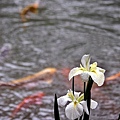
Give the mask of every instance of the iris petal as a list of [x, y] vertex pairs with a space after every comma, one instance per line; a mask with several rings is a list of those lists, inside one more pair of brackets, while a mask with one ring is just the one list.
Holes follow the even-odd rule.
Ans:
[[105, 73], [105, 70], [99, 67], [97, 67], [97, 70], [100, 72]]
[[66, 105], [68, 101], [73, 101], [66, 95], [64, 96], [63, 96], [57, 99], [58, 105], [62, 107]]
[[84, 68], [85, 68], [89, 69], [90, 63], [90, 55], [84, 55], [81, 60], [81, 62]]
[[91, 99], [91, 104], [90, 108], [93, 109], [95, 109], [98, 105], [99, 104], [95, 101]]
[[84, 111], [89, 115], [88, 107], [87, 106], [87, 102], [85, 101], [81, 101], [80, 104], [82, 104]]
[[74, 102], [72, 102], [66, 106], [65, 113], [68, 119], [74, 120], [74, 119], [78, 118], [82, 115], [83, 111], [83, 108], [81, 104], [80, 106], [79, 102], [75, 107]]
[[78, 75], [82, 73], [83, 71], [79, 69], [81, 68], [77, 67], [75, 68], [74, 68], [70, 71], [69, 75], [69, 79], [70, 81], [72, 77], [73, 79], [73, 77]]
[[94, 72], [89, 72], [89, 74], [92, 78], [95, 83], [97, 83], [98, 86], [102, 86], [104, 82], [105, 78], [103, 73], [101, 72], [96, 71], [96, 73]]
[[83, 113], [83, 106], [82, 105], [78, 103], [76, 107], [78, 112], [79, 112], [79, 118]]

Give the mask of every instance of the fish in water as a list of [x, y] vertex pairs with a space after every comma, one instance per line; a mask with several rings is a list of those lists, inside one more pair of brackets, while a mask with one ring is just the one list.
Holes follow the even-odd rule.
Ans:
[[40, 0], [36, 0], [35, 3], [32, 4], [27, 6], [21, 10], [20, 15], [23, 22], [26, 22], [27, 21], [26, 14], [27, 16], [30, 12], [33, 13], [37, 13], [38, 12], [38, 8], [39, 6]]
[[13, 80], [9, 82], [0, 82], [0, 86], [13, 86], [11, 87], [21, 85], [26, 83], [38, 81], [38, 80], [42, 82], [43, 84], [43, 82], [51, 84], [50, 83], [52, 82], [52, 78], [53, 76], [57, 71], [57, 69], [55, 68], [46, 68], [42, 70], [41, 71], [34, 74], [33, 75], [29, 75], [29, 76], [14, 80]]
[[117, 73], [111, 76], [106, 78], [107, 81], [113, 80], [119, 78], [120, 76], [120, 72]]
[[37, 92], [39, 93], [36, 93], [32, 95], [25, 97], [17, 106], [13, 111], [11, 117], [14, 118], [15, 116], [21, 109], [21, 108], [25, 107], [24, 108], [28, 106], [28, 107], [33, 104], [40, 104], [41, 106], [42, 102], [42, 98], [46, 95], [42, 92]]
[[[18, 85], [24, 83], [31, 82], [32, 81], [39, 80], [47, 82], [46, 80], [48, 80], [52, 79], [51, 78], [56, 72], [57, 71], [56, 68], [47, 68], [43, 69], [43, 70], [32, 75], [29, 75], [29, 76], [14, 80], [13, 80], [9, 82], [17, 85], [18, 83]], [[49, 82], [50, 81], [48, 81], [48, 82]]]

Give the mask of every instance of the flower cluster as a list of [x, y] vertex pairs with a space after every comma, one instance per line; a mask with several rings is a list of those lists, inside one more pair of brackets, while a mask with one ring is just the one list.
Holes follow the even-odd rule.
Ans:
[[[90, 107], [91, 109], [95, 109], [97, 107], [98, 103], [95, 101], [91, 99], [91, 90], [93, 82], [95, 82], [98, 86], [102, 86], [104, 82], [105, 78], [104, 74], [105, 72], [105, 70], [99, 67], [97, 67], [97, 62], [95, 62], [92, 64], [90, 64], [90, 56], [88, 55], [84, 55], [81, 60], [81, 62], [80, 67], [76, 67], [71, 70], [69, 74], [69, 80], [70, 80], [75, 77], [75, 76], [80, 75], [80, 76], [82, 80], [85, 84], [84, 85], [84, 92], [82, 95], [81, 92], [76, 92], [74, 91], [74, 87], [73, 88], [72, 90], [68, 90], [67, 94], [57, 99], [57, 101], [58, 105], [62, 107], [65, 106], [65, 113], [67, 118], [72, 120], [79, 119], [82, 115], [83, 119], [84, 120], [89, 120]], [[73, 81], [73, 85], [71, 86], [74, 86], [74, 83]], [[86, 85], [87, 82], [87, 87]], [[74, 79], [72, 80], [74, 81]], [[89, 117], [86, 117], [87, 116]]]
[[[84, 110], [88, 115], [89, 113], [87, 106], [87, 102], [85, 101], [84, 100], [84, 94], [82, 94], [79, 92], [74, 92], [74, 96], [73, 93], [73, 91], [72, 90], [68, 90], [68, 93], [66, 95], [59, 98], [58, 99], [58, 105], [62, 107], [65, 106], [66, 106], [65, 111], [65, 113], [68, 119], [72, 119], [73, 120], [80, 117], [83, 113]], [[91, 109], [95, 109], [97, 107], [98, 103], [95, 101], [91, 99]]]

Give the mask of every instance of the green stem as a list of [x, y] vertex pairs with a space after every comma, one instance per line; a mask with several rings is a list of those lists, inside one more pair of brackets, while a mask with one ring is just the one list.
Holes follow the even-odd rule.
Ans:
[[83, 115], [78, 119], [81, 120], [82, 120]]
[[85, 101], [85, 96], [86, 86], [86, 82], [84, 82], [84, 99]]
[[[73, 96], [74, 94], [74, 76], [72, 82], [72, 86]], [[77, 119], [79, 118], [75, 119], [75, 120], [79, 120]]]
[[72, 86], [73, 96], [74, 94], [74, 76], [72, 82]]
[[[89, 77], [89, 79], [86, 90], [84, 96], [84, 100], [88, 101], [87, 102], [87, 105], [89, 113], [90, 115], [90, 110], [91, 96], [91, 90], [93, 83], [93, 81], [91, 77]], [[89, 120], [89, 114], [88, 116], [85, 112], [84, 115], [84, 119], [82, 120]]]

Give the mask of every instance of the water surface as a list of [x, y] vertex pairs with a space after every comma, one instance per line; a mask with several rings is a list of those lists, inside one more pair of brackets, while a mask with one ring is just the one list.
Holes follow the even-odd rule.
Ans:
[[[22, 8], [29, 4], [34, 2], [34, 0], [25, 1], [23, 0], [1, 0], [0, 3], [0, 48], [4, 47], [6, 43], [10, 45], [10, 50], [8, 46], [8, 50], [6, 56], [1, 56], [0, 63], [0, 76], [1, 80], [6, 82], [11, 80], [20, 78], [37, 72], [47, 67], [54, 67], [58, 69], [69, 68], [79, 66], [81, 57], [85, 54], [90, 54], [92, 57], [92, 62], [97, 61], [99, 66], [106, 69], [106, 76], [116, 73], [120, 70], [120, 8], [120, 4], [119, 0], [103, 0], [99, 1], [93, 0], [94, 1], [84, 0], [54, 0], [50, 1], [46, 0], [42, 1], [37, 15], [33, 14], [30, 14], [30, 19], [25, 23], [22, 22], [19, 13]], [[35, 93], [39, 91], [42, 91], [46, 93], [46, 95], [41, 106], [37, 105], [32, 105], [19, 111], [14, 120], [53, 120], [53, 96], [55, 92], [59, 96], [65, 94], [69, 86], [67, 79], [62, 76], [58, 73], [54, 78], [54, 82], [50, 85], [39, 85], [31, 88], [27, 87], [21, 88], [17, 88], [1, 87], [0, 92], [0, 116], [1, 120], [10, 119], [11, 111], [13, 111], [17, 104], [19, 104], [23, 98], [27, 96]], [[93, 98], [99, 102], [99, 107], [91, 112], [91, 120], [99, 120], [104, 119], [109, 120], [113, 120], [117, 119], [120, 109], [120, 103], [119, 99], [120, 93], [119, 94], [120, 88], [119, 86], [120, 80], [120, 79], [110, 82], [101, 88], [94, 89]], [[62, 120], [66, 120], [63, 109], [59, 111], [61, 111]]]

